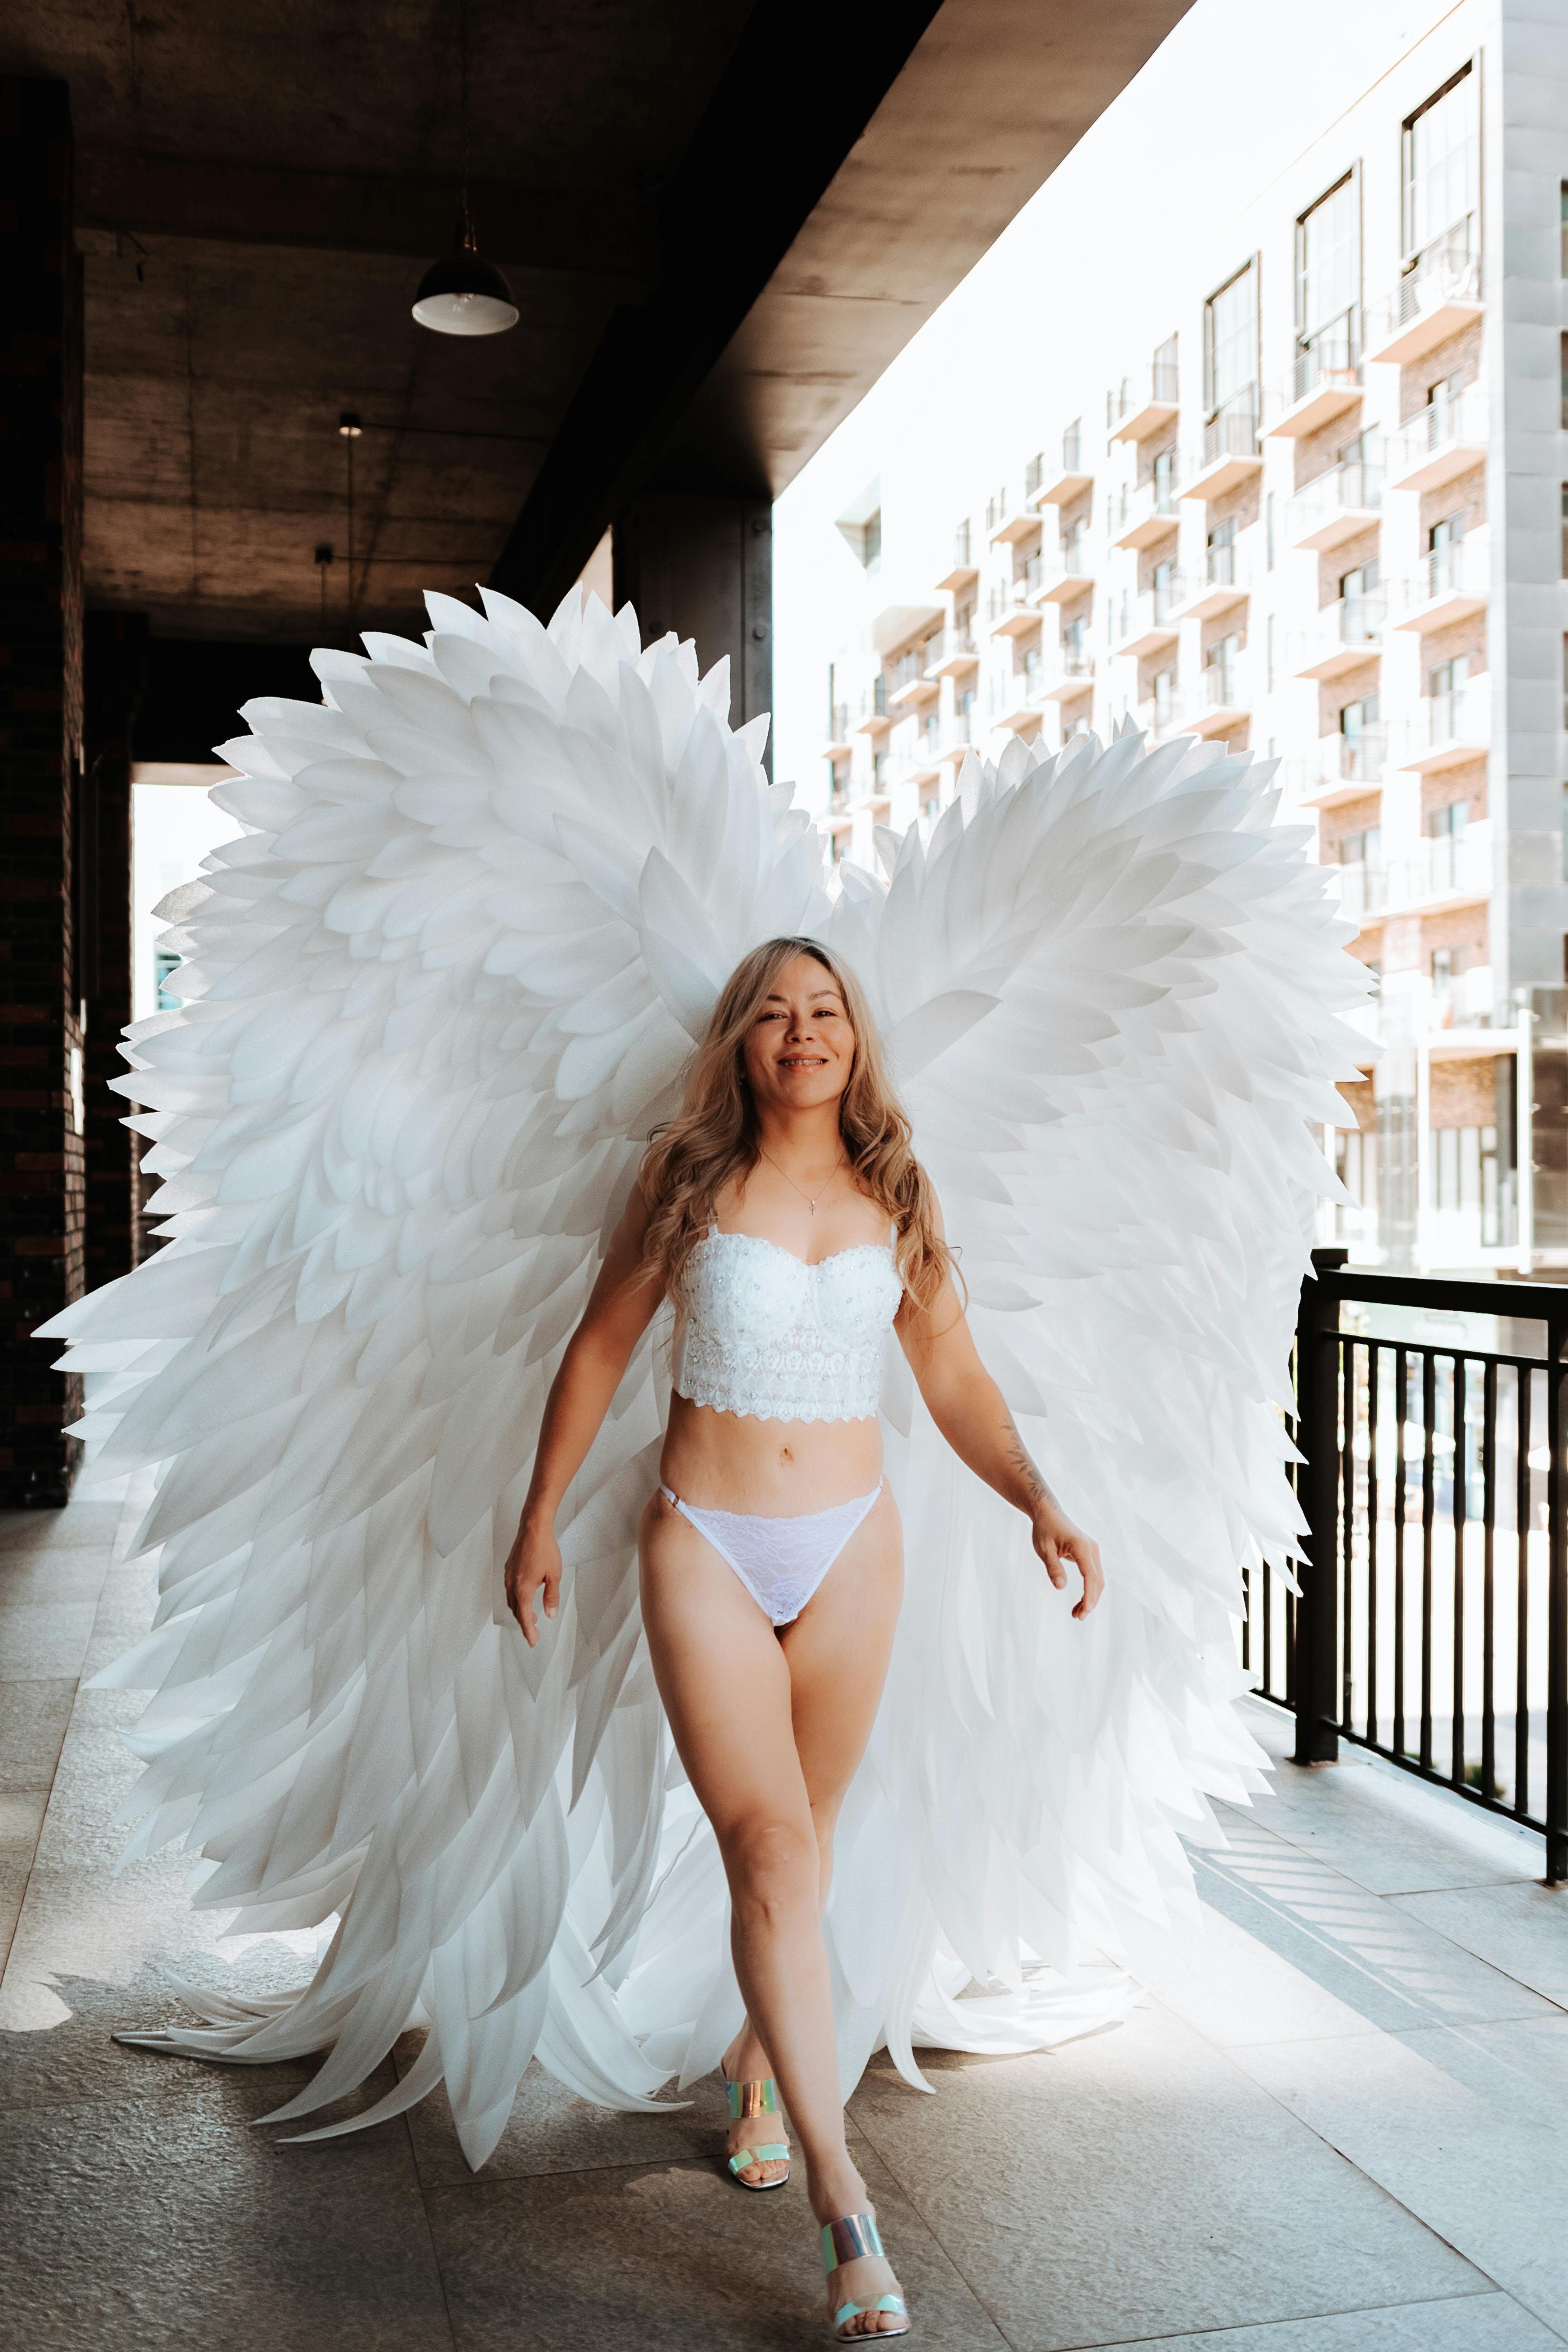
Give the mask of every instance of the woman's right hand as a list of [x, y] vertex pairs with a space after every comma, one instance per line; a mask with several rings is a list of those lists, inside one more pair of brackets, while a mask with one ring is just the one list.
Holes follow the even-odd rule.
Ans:
[[558, 1614], [562, 1564], [560, 1549], [552, 1528], [531, 1523], [524, 1517], [506, 1561], [505, 1586], [507, 1601], [531, 1646], [536, 1646], [540, 1637], [535, 1603], [542, 1589], [544, 1615], [552, 1621]]

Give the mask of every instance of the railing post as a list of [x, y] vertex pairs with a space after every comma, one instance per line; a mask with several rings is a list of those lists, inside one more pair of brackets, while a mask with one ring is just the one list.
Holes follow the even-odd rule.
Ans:
[[[1308, 1558], [1299, 1565], [1300, 1597], [1297, 1603], [1293, 1680], [1297, 1733], [1294, 1760], [1298, 1765], [1338, 1761], [1338, 1621], [1336, 1579], [1339, 1503], [1338, 1350], [1332, 1336], [1339, 1328], [1340, 1305], [1315, 1277], [1303, 1282], [1297, 1328], [1297, 1444], [1304, 1458], [1298, 1469], [1298, 1496], [1308, 1523], [1305, 1543]], [[1345, 1266], [1349, 1253], [1344, 1247], [1320, 1247], [1312, 1250], [1314, 1276]]]
[[1563, 1391], [1568, 1377], [1568, 1321], [1554, 1317], [1548, 1322], [1548, 1649], [1546, 1785], [1544, 1809], [1547, 1885], [1559, 1885], [1568, 1878], [1568, 1488], [1565, 1485]]

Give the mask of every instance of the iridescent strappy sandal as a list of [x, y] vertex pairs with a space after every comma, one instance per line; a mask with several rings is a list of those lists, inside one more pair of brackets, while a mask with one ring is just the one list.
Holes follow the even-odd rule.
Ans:
[[[836, 2311], [830, 2325], [835, 2341], [876, 2343], [910, 2333], [907, 2306], [901, 2295], [889, 2292], [867, 2305], [847, 2299]], [[821, 2236], [825, 2273], [829, 2278], [840, 2265], [864, 2256], [886, 2257], [874, 2215], [867, 2213], [847, 2216], [822, 2226]], [[868, 2312], [898, 2314], [904, 2324], [896, 2327], [846, 2335], [846, 2323]]]
[[[772, 2077], [745, 2082], [725, 2082], [731, 2119], [737, 2121], [779, 2113], [775, 2082]], [[728, 2158], [729, 2171], [739, 2186], [757, 2192], [785, 2187], [790, 2176], [787, 2170], [778, 2178], [751, 2182], [739, 2178], [747, 2167], [771, 2161], [790, 2161], [790, 2149], [785, 2144], [773, 2143], [738, 2150]]]

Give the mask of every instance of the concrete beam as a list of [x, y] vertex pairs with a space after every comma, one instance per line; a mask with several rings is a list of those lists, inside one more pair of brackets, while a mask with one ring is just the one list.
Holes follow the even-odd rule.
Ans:
[[[82, 150], [78, 155], [78, 226], [89, 231], [393, 256], [426, 263], [449, 247], [461, 192], [450, 180], [279, 168], [100, 147]], [[504, 266], [611, 278], [633, 299], [652, 282], [656, 252], [651, 212], [622, 192], [584, 193], [492, 182], [475, 182], [470, 204], [483, 250]]]

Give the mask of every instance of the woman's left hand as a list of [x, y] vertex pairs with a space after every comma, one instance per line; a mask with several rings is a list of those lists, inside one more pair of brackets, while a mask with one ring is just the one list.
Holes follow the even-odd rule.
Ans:
[[1037, 1509], [1032, 1528], [1034, 1546], [1057, 1589], [1066, 1589], [1068, 1579], [1064, 1563], [1070, 1560], [1079, 1569], [1083, 1583], [1083, 1595], [1071, 1611], [1075, 1619], [1083, 1620], [1094, 1607], [1105, 1590], [1098, 1545], [1068, 1519], [1053, 1504], [1043, 1504]]

